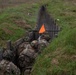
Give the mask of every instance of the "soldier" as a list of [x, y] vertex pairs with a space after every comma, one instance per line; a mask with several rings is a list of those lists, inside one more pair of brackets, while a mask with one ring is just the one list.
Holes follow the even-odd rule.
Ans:
[[51, 38], [50, 37], [49, 33], [47, 32], [46, 32], [42, 34], [41, 37], [41, 38], [47, 40], [45, 41], [49, 42]]
[[31, 43], [32, 48], [34, 49], [37, 54], [38, 51], [38, 41], [37, 40], [33, 40]]
[[2, 60], [0, 63], [0, 75], [20, 75], [20, 71], [18, 67], [17, 69], [17, 66], [16, 66], [11, 62], [7, 60]]
[[41, 53], [42, 49], [46, 47], [48, 45], [49, 37], [47, 35], [43, 34], [39, 36], [38, 40], [33, 40], [31, 43], [31, 45], [34, 49], [36, 53]]
[[3, 59], [14, 62], [16, 54], [16, 53], [12, 45], [11, 46], [11, 41], [9, 41], [11, 40], [7, 41], [7, 47], [8, 48], [4, 49], [3, 54]]
[[34, 61], [36, 56], [34, 49], [32, 48], [30, 44], [25, 45], [27, 44], [24, 45], [25, 47], [26, 48], [21, 51], [23, 52], [20, 52], [18, 59], [18, 63], [20, 70], [21, 68], [21, 73], [25, 73], [23, 72], [27, 69], [26, 68], [33, 64]]
[[43, 36], [43, 33], [40, 37], [39, 35], [38, 42], [38, 52], [41, 53], [44, 48], [48, 46], [49, 43], [48, 42], [45, 38], [45, 36]]
[[9, 50], [5, 50], [3, 54], [3, 59], [11, 61], [14, 61], [15, 57], [15, 53], [13, 51]]
[[7, 45], [7, 49], [4, 49], [3, 54], [2, 55], [3, 59], [0, 63], [0, 75], [20, 75], [20, 72], [19, 67], [18, 69], [16, 65], [14, 65], [13, 61], [14, 63], [16, 54], [12, 46], [11, 45], [11, 41], [8, 41]]

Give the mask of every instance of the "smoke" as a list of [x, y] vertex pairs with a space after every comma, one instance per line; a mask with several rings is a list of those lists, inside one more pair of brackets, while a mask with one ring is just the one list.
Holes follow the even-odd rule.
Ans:
[[[43, 24], [44, 24], [46, 30], [49, 34], [51, 38], [53, 38], [55, 34], [56, 33], [58, 32], [53, 32], [58, 30], [58, 26], [57, 26], [55, 21], [51, 15], [47, 12], [47, 5], [42, 5], [40, 8], [38, 15], [37, 26], [36, 25], [36, 29], [39, 33], [39, 31]], [[39, 34], [38, 33], [38, 35], [39, 35]]]

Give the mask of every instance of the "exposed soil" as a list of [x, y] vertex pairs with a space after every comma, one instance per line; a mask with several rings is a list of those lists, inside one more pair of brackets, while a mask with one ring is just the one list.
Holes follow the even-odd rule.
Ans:
[[72, 2], [76, 2], [76, 0], [63, 0], [65, 1]]
[[28, 4], [26, 3], [31, 4], [37, 2], [39, 2], [39, 0], [14, 0], [8, 1], [10, 0], [5, 0], [3, 1], [4, 0], [0, 1], [0, 8], [2, 8], [2, 9], [6, 7], [12, 6], [16, 6], [21, 4], [25, 4], [23, 3]]
[[76, 5], [76, 0], [65, 0], [63, 1], [70, 2], [72, 4]]
[[31, 26], [26, 24], [26, 21], [24, 20], [14, 20], [14, 24], [15, 23], [20, 27], [26, 29], [31, 29]]
[[8, 29], [9, 28], [3, 28], [3, 30], [4, 30], [6, 34], [11, 34], [9, 35], [13, 34], [13, 31]]

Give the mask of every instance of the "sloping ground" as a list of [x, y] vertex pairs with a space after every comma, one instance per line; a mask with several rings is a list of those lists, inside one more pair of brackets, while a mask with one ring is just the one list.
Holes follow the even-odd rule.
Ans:
[[[0, 46], [4, 46], [6, 42], [6, 41], [10, 39], [10, 40], [14, 41], [25, 35], [25, 32], [35, 25], [36, 25], [36, 19], [37, 21], [36, 17], [37, 19], [36, 15], [37, 17], [37, 11], [40, 4], [39, 1], [32, 0], [34, 1], [29, 1], [21, 5], [12, 7], [6, 8], [0, 11]], [[33, 3], [30, 3], [31, 2]]]
[[7, 7], [20, 5], [21, 4], [31, 4], [39, 1], [37, 0], [0, 0], [0, 8], [2, 8], [2, 9]]
[[[37, 15], [38, 9], [41, 4], [48, 3], [48, 4], [47, 8], [50, 14], [53, 15], [54, 18], [57, 19], [57, 23], [62, 29], [63, 30], [59, 33], [59, 37], [55, 39], [52, 42], [48, 47], [48, 48], [45, 49], [42, 54], [38, 57], [33, 69], [32, 74], [33, 75], [76, 75], [76, 5], [74, 0], [72, 1], [73, 0], [68, 1], [70, 0], [65, 1], [67, 0], [42, 0], [40, 3], [26, 4], [18, 6], [14, 8], [13, 7], [11, 8], [7, 8], [7, 10], [4, 10], [0, 12], [0, 44], [3, 45], [4, 45], [6, 40], [11, 39], [13, 41], [14, 41], [21, 37], [25, 34], [25, 30], [23, 26], [31, 25], [31, 27], [35, 27], [33, 26], [36, 25]], [[28, 29], [30, 29], [29, 27]]]
[[71, 1], [67, 0], [68, 1], [64, 0], [51, 0], [51, 1], [49, 0], [48, 5], [47, 7], [49, 12], [51, 12], [51, 14], [55, 17], [53, 18], [57, 19], [57, 24], [60, 25], [61, 29], [62, 27], [62, 31], [59, 34], [57, 38], [55, 38], [52, 42], [43, 52], [37, 59], [32, 71], [32, 74], [30, 75], [76, 75], [76, 8], [75, 1], [73, 0], [74, 1], [70, 0]]
[[[25, 0], [26, 1], [23, 0], [21, 1], [24, 1], [24, 4], [20, 4], [16, 6], [15, 7], [16, 3], [15, 0], [11, 0], [12, 2], [10, 4], [14, 1], [15, 5], [14, 4], [11, 8], [8, 4], [9, 7], [7, 9], [7, 6], [4, 6], [4, 9], [0, 9], [0, 46], [5, 46], [6, 42], [6, 41], [10, 39], [10, 40], [14, 41], [25, 35], [25, 33], [26, 31], [31, 29], [31, 27], [34, 27], [36, 25], [38, 12], [39, 8], [42, 4], [47, 3], [48, 0], [47, 1], [43, 0], [42, 1], [38, 0], [31, 0], [33, 1], [29, 0]], [[8, 2], [6, 0], [6, 3], [10, 3], [9, 2], [9, 0], [8, 1]], [[16, 1], [19, 2], [18, 0]]]

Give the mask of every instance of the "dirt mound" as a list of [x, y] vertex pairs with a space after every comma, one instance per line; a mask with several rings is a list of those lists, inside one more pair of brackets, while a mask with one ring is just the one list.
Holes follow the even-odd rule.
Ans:
[[26, 29], [31, 29], [31, 26], [26, 24], [26, 21], [24, 20], [14, 20], [14, 23], [18, 25], [20, 27]]
[[16, 6], [21, 4], [25, 4], [23, 3], [28, 4], [26, 3], [31, 4], [37, 2], [39, 2], [39, 0], [10, 0], [12, 1], [8, 0], [3, 0], [5, 1], [0, 1], [0, 8], [4, 8], [12, 6]]
[[11, 34], [9, 35], [13, 34], [13, 31], [8, 29], [9, 28], [3, 28], [3, 30], [4, 30], [6, 34]]

